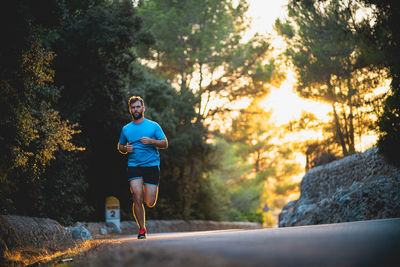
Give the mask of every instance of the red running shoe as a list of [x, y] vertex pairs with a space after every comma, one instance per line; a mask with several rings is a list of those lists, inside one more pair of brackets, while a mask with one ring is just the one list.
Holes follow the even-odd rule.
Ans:
[[140, 230], [137, 238], [140, 239], [146, 239], [146, 230], [147, 229], [144, 228], [140, 229]]

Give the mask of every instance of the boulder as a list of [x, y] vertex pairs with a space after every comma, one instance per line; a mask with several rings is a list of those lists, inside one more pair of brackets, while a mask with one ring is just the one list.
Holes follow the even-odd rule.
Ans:
[[372, 148], [363, 153], [354, 154], [328, 164], [316, 167], [307, 172], [303, 178], [301, 184], [301, 194], [298, 200], [290, 202], [284, 206], [279, 216], [279, 227], [346, 222], [354, 221], [400, 217], [400, 170], [389, 164], [384, 160], [383, 156], [378, 153], [377, 148]]
[[92, 235], [90, 233], [85, 227], [81, 226], [77, 227], [70, 227], [66, 228], [66, 230], [71, 232], [72, 237], [76, 240], [90, 240], [92, 239]]
[[107, 235], [108, 233], [106, 228], [100, 228], [99, 233], [100, 231], [100, 235]]

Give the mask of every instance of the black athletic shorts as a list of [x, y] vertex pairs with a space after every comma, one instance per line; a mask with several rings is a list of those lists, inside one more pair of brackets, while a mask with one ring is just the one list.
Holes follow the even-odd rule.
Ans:
[[158, 186], [159, 182], [159, 166], [143, 167], [132, 167], [128, 166], [127, 171], [127, 175], [128, 181], [139, 178], [142, 178], [144, 184], [149, 184]]

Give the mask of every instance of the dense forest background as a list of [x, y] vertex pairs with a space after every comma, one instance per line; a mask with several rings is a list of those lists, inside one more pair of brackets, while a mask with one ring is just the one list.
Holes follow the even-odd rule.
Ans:
[[[288, 200], [298, 195], [299, 183], [294, 177], [313, 167], [359, 151], [358, 146], [364, 136], [373, 133], [379, 137], [377, 145], [390, 162], [400, 166], [396, 152], [400, 150], [400, 60], [398, 18], [400, 14], [397, 1], [353, 0], [319, 0], [289, 1], [287, 19], [275, 21], [275, 30], [286, 44], [279, 55], [274, 54], [269, 36], [244, 37], [251, 24], [246, 14], [249, 4], [245, 1], [190, 0], [186, 1], [158, 0], [127, 1], [97, 0], [66, 1], [62, 0], [11, 0], [1, 9], [0, 80], [0, 213], [53, 218], [66, 225], [78, 221], [104, 221], [104, 202], [106, 197], [112, 195], [120, 199], [122, 219], [132, 219], [130, 192], [125, 178], [126, 158], [116, 150], [121, 127], [130, 121], [127, 102], [131, 95], [142, 95], [147, 107], [145, 115], [161, 125], [169, 140], [169, 148], [161, 153], [161, 176], [159, 200], [155, 208], [147, 210], [148, 219], [200, 219], [262, 222], [269, 226], [275, 225], [280, 210]], [[330, 122], [320, 121], [311, 113], [304, 113], [300, 119], [278, 127], [271, 119], [271, 112], [260, 105], [273, 87], [278, 87], [285, 80], [288, 69], [292, 69], [297, 76], [296, 93], [305, 98], [329, 104], [332, 109]], [[323, 138], [287, 138], [304, 131], [322, 131]], [[299, 153], [306, 157], [306, 166], [302, 166], [296, 158]], [[378, 90], [388, 80], [391, 88], [383, 92]], [[241, 103], [247, 103], [246, 108], [236, 108]]]

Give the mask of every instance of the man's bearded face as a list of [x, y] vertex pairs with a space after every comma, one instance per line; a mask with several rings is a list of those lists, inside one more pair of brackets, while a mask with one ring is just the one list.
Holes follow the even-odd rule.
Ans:
[[135, 101], [137, 102], [132, 103], [130, 108], [131, 114], [134, 120], [138, 120], [142, 118], [144, 115], [144, 110], [143, 106], [142, 106], [140, 101]]

